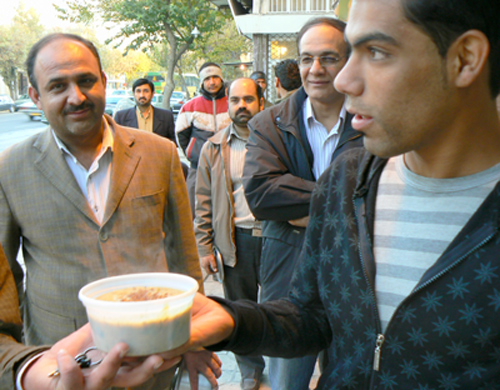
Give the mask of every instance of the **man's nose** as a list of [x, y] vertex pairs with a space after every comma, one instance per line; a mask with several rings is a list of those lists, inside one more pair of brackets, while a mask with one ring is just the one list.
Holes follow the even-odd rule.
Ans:
[[69, 103], [75, 105], [79, 105], [86, 100], [85, 96], [78, 85], [71, 85], [69, 91], [69, 95], [68, 99]]
[[323, 66], [320, 62], [319, 57], [314, 57], [313, 60], [310, 70], [311, 73], [321, 73], [325, 70]]
[[362, 71], [361, 67], [357, 66], [357, 62], [352, 58], [350, 58], [340, 72], [336, 76], [334, 80], [334, 88], [338, 91], [348, 96], [358, 96], [362, 94], [364, 89], [364, 85], [362, 75]]

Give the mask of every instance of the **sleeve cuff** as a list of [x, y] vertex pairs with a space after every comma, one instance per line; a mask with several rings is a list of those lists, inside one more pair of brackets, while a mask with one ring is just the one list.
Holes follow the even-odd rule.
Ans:
[[23, 364], [23, 365], [19, 370], [17, 374], [16, 381], [16, 390], [25, 390], [22, 385], [22, 380], [23, 376], [26, 371], [32, 364], [46, 353], [45, 351], [44, 351], [32, 357]]

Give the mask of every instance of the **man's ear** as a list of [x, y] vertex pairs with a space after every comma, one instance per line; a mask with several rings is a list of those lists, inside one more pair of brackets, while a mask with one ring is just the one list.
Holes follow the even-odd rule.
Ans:
[[263, 96], [260, 100], [260, 106], [259, 104], [260, 108], [260, 111], [263, 111], [265, 107], [264, 100]]
[[104, 87], [106, 88], [107, 81], [107, 77], [105, 73], [104, 72], [103, 70], [101, 73], [101, 75]]
[[40, 97], [39, 93], [34, 87], [30, 85], [28, 91], [28, 93], [31, 99], [37, 107], [37, 108], [41, 110], [43, 109], [40, 101]]
[[449, 66], [448, 69], [450, 71], [456, 86], [460, 88], [467, 87], [477, 80], [480, 74], [486, 70], [486, 66], [490, 50], [490, 45], [487, 37], [480, 30], [468, 30], [457, 38], [450, 47], [447, 54], [447, 58]]
[[275, 87], [278, 88], [279, 88], [280, 84], [279, 78], [277, 77], [276, 76], [276, 80]]

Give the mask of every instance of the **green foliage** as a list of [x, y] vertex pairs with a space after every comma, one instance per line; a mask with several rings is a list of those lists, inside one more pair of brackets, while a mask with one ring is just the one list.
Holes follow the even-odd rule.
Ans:
[[[199, 46], [204, 61], [212, 61], [221, 64], [226, 80], [230, 80], [242, 76], [241, 71], [236, 68], [222, 65], [225, 63], [232, 62], [240, 62], [242, 54], [250, 53], [253, 49], [252, 41], [244, 36], [238, 33], [233, 19], [226, 19], [222, 28], [212, 35]], [[197, 53], [199, 57], [201, 53]]]
[[164, 57], [162, 65], [168, 70], [167, 83], [164, 102], [169, 103], [170, 95], [174, 88], [173, 76], [176, 65], [187, 50], [194, 49], [195, 38], [191, 33], [196, 25], [201, 33], [200, 41], [203, 42], [222, 27], [225, 21], [215, 6], [206, 0], [67, 0], [67, 8], [57, 7], [60, 18], [74, 22], [89, 23], [97, 18], [108, 25], [112, 23], [119, 28], [113, 37], [106, 42], [118, 47], [125, 46], [125, 55], [130, 50], [146, 50], [153, 52], [160, 46], [166, 42], [168, 47], [168, 54]]
[[22, 2], [16, 10], [16, 13], [10, 26], [0, 26], [0, 74], [10, 90], [11, 98], [17, 98], [17, 79], [19, 70], [24, 68], [24, 63], [28, 52], [32, 45], [43, 35], [44, 29], [35, 10], [31, 8], [27, 10]]
[[113, 49], [108, 47], [103, 47], [105, 48], [99, 49], [102, 65], [109, 79], [112, 78], [118, 78], [122, 75], [124, 75], [128, 81], [135, 79], [138, 75], [143, 74], [151, 70], [154, 66], [152, 60], [146, 54], [141, 51], [130, 50], [125, 60], [123, 59], [123, 55], [121, 51], [117, 49]]

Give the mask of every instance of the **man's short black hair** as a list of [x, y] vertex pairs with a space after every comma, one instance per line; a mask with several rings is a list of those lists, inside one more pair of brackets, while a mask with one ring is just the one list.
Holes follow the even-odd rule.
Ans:
[[[306, 22], [299, 31], [296, 39], [297, 49], [300, 54], [300, 42], [303, 36], [307, 31], [313, 27], [323, 25], [327, 25], [332, 27], [336, 29], [342, 33], [344, 33], [346, 27], [346, 23], [338, 19], [330, 17], [316, 17], [318, 18], [313, 18]], [[347, 44], [346, 46], [347, 50], [348, 48]], [[350, 53], [346, 53], [347, 56]]]
[[205, 62], [204, 65], [203, 63], [199, 69], [199, 73], [200, 72], [205, 68], [211, 66], [215, 66], [219, 68], [220, 69], [221, 69], [220, 65], [216, 64], [218, 63], [212, 62]]
[[275, 72], [275, 76], [279, 79], [281, 85], [285, 90], [290, 91], [297, 89], [302, 85], [302, 81], [300, 76], [300, 72], [297, 61], [293, 59], [287, 59], [279, 62], [274, 68]]
[[254, 71], [250, 76], [250, 78], [256, 81], [260, 79], [266, 80], [266, 74], [262, 71]]
[[250, 78], [245, 77], [241, 77], [231, 81], [228, 85], [227, 90], [227, 95], [229, 100], [230, 96], [230, 93], [233, 83], [239, 80], [248, 80], [252, 81], [256, 88], [257, 97], [259, 101], [264, 97], [263, 91], [259, 84], [254, 80]]
[[500, 13], [500, 2], [496, 0], [423, 0], [416, 1], [410, 0], [401, 0], [404, 14], [408, 20], [416, 25], [434, 41], [441, 56], [445, 58], [451, 44], [462, 34], [470, 30], [478, 30], [484, 33], [489, 40], [490, 50], [488, 61], [490, 66], [490, 89], [493, 97], [497, 96], [500, 91], [500, 25], [498, 17]]
[[137, 79], [133, 84], [132, 89], [133, 93], [137, 87], [147, 84], [149, 85], [152, 92], [154, 95], [155, 89], [155, 87], [152, 81], [149, 80], [144, 78], [139, 78], [141, 79]]
[[30, 83], [35, 90], [39, 93], [39, 90], [34, 70], [35, 65], [37, 57], [41, 49], [42, 49], [47, 45], [54, 41], [62, 39], [76, 41], [83, 44], [90, 50], [97, 60], [100, 72], [103, 73], [102, 68], [100, 57], [98, 52], [96, 48], [92, 42], [80, 36], [74, 34], [62, 33], [54, 33], [46, 36], [41, 39], [32, 46], [28, 54], [26, 62], [26, 67], [28, 76]]

